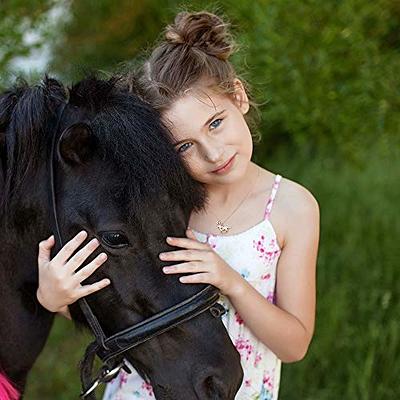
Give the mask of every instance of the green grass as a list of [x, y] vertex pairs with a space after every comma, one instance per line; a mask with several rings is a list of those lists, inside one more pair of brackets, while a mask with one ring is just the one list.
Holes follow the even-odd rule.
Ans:
[[[400, 303], [399, 294], [400, 270], [399, 266], [400, 248], [397, 241], [400, 236], [400, 224], [398, 205], [400, 197], [400, 158], [395, 146], [376, 146], [367, 152], [354, 164], [342, 161], [332, 152], [326, 155], [295, 151], [275, 155], [272, 159], [262, 161], [265, 167], [309, 188], [319, 202], [321, 211], [321, 235], [317, 274], [318, 284], [317, 315], [315, 335], [306, 358], [298, 363], [284, 365], [281, 382], [280, 400], [373, 400], [396, 400], [400, 398], [399, 378], [400, 374]], [[79, 390], [79, 385], [77, 364], [89, 339], [78, 334], [69, 321], [57, 320], [48, 343], [30, 376], [26, 400], [75, 399]]]
[[74, 326], [72, 322], [62, 317], [57, 317], [45, 349], [40, 356], [28, 380], [27, 391], [25, 398], [28, 400], [63, 400], [78, 399], [80, 391], [79, 369], [78, 365], [86, 346], [92, 339], [90, 335], [85, 333], [79, 332]]

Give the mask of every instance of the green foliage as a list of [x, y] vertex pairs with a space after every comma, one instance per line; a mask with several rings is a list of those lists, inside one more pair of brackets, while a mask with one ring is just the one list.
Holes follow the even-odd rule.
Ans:
[[[333, 149], [358, 162], [364, 149], [374, 145], [375, 140], [392, 136], [399, 137], [400, 115], [400, 80], [398, 72], [400, 65], [400, 3], [389, 0], [370, 2], [365, 0], [329, 1], [261, 0], [250, 2], [243, 0], [224, 0], [217, 3], [195, 0], [185, 3], [175, 0], [169, 0], [161, 3], [157, 0], [146, 0], [139, 2], [123, 0], [117, 4], [110, 0], [83, 0], [70, 2], [64, 21], [51, 36], [54, 42], [51, 71], [69, 80], [79, 78], [84, 70], [99, 69], [112, 71], [123, 62], [135, 60], [137, 64], [159, 37], [162, 29], [180, 9], [198, 10], [203, 9], [216, 10], [231, 20], [241, 50], [232, 58], [240, 73], [254, 89], [254, 100], [260, 104], [261, 117], [260, 130], [263, 136], [272, 140], [273, 146], [261, 149], [269, 157], [277, 147], [295, 144], [312, 149], [323, 147]], [[28, 49], [21, 39], [25, 27], [35, 25], [52, 2], [37, 0], [29, 3], [17, 1], [9, 2], [12, 12], [7, 13], [0, 24], [0, 34], [7, 44], [7, 53], [0, 47], [3, 54], [0, 68], [4, 69], [13, 55], [26, 53]]]
[[157, 37], [160, 29], [164, 23], [158, 2], [148, 0], [137, 2], [126, 0], [119, 1], [117, 7], [115, 2], [108, 0], [88, 0], [84, 1], [73, 1], [69, 10], [71, 16], [61, 28], [64, 38], [55, 47], [53, 63], [53, 69], [65, 77], [77, 79], [84, 71], [102, 69], [110, 70], [117, 67], [119, 63], [132, 60], [136, 56]]
[[7, 0], [1, 2], [0, 11], [0, 87], [4, 87], [9, 84], [18, 72], [14, 70], [10, 64], [13, 59], [20, 56], [27, 56], [32, 50], [40, 48], [49, 37], [44, 34], [38, 35], [31, 41], [26, 41], [26, 33], [30, 31], [39, 34], [39, 32], [44, 33], [42, 30], [47, 11], [50, 9], [54, 1], [48, 0], [32, 0], [28, 2], [21, 0]]
[[283, 139], [292, 143], [315, 147], [327, 146], [336, 148], [352, 158], [358, 158], [359, 150], [371, 145], [378, 137], [399, 135], [400, 122], [399, 71], [400, 63], [400, 8], [390, 1], [382, 0], [371, 2], [359, 0], [343, 1], [319, 1], [272, 0], [255, 2], [238, 7], [232, 4], [230, 10], [235, 16], [235, 20], [240, 27], [245, 46], [242, 58], [239, 62], [248, 72], [251, 81], [262, 95], [259, 100], [268, 99], [268, 105], [262, 108], [262, 132], [279, 143]]
[[[364, 148], [374, 145], [376, 139], [388, 136], [398, 136], [400, 123], [399, 69], [400, 65], [400, 8], [397, 3], [387, 0], [368, 2], [364, 0], [332, 1], [259, 0], [254, 2], [226, 0], [206, 8], [217, 9], [231, 20], [241, 49], [234, 59], [239, 71], [254, 89], [255, 100], [264, 105], [260, 107], [262, 115], [260, 129], [264, 136], [272, 139], [274, 147], [262, 149], [269, 156], [277, 146], [293, 144], [314, 148], [323, 146], [333, 148], [354, 160], [358, 160]], [[69, 65], [81, 64], [96, 68], [113, 69], [120, 61], [133, 59], [153, 43], [166, 23], [171, 21], [177, 10], [184, 8], [199, 10], [205, 7], [204, 2], [192, 1], [186, 6], [177, 1], [168, 1], [163, 8], [154, 0], [139, 2], [121, 1], [117, 7], [109, 0], [95, 2], [87, 0], [73, 3], [71, 9], [74, 17], [65, 29], [65, 39], [55, 53], [54, 66], [68, 75]]]

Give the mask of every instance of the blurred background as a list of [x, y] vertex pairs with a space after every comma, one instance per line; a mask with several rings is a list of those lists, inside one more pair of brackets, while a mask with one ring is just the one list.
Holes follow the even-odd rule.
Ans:
[[[318, 262], [318, 299], [315, 335], [306, 358], [300, 362], [283, 366], [280, 400], [329, 400], [338, 399], [361, 400], [400, 399], [400, 278], [400, 247], [397, 242], [400, 235], [399, 207], [400, 190], [400, 2], [396, 0], [304, 0], [224, 0], [217, 3], [147, 0], [11, 1], [0, 2], [0, 87], [4, 88], [14, 83], [17, 76], [23, 76], [35, 83], [46, 71], [69, 84], [83, 76], [84, 70], [97, 69], [107, 72], [140, 63], [159, 36], [162, 29], [181, 9], [218, 11], [229, 19], [240, 48], [233, 61], [241, 76], [251, 84], [253, 100], [259, 104], [260, 118], [258, 129], [263, 139], [255, 148], [255, 161], [272, 171], [305, 185], [319, 201], [321, 212], [321, 235]], [[58, 317], [47, 345], [30, 376], [26, 400], [74, 400], [79, 392], [78, 363], [89, 338], [76, 330], [70, 321]]]

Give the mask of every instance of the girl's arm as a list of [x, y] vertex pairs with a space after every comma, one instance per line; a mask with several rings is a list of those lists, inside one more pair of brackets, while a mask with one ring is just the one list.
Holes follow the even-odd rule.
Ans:
[[190, 273], [178, 279], [183, 283], [209, 283], [219, 288], [222, 294], [227, 296], [249, 329], [274, 353], [284, 362], [293, 362], [302, 359], [306, 353], [314, 331], [315, 309], [315, 278], [317, 251], [319, 238], [319, 205], [309, 191], [296, 184], [285, 197], [289, 200], [289, 204], [283, 206], [285, 221], [284, 241], [277, 269], [276, 293], [277, 297], [276, 305], [272, 304], [265, 298], [236, 271], [231, 267], [206, 243], [199, 242], [189, 228], [186, 238], [167, 238], [168, 244], [185, 249], [160, 253], [160, 259], [166, 261], [181, 261], [181, 263], [164, 267], [163, 272], [170, 274]]
[[294, 192], [289, 204], [285, 207], [285, 224], [287, 228], [284, 236], [285, 240], [277, 267], [276, 298], [276, 305], [269, 302], [244, 279], [240, 280], [229, 295], [229, 299], [249, 329], [272, 351], [284, 362], [293, 362], [301, 360], [306, 354], [314, 332], [316, 300], [316, 265], [319, 237], [319, 205], [310, 192], [300, 186]]
[[74, 253], [85, 240], [87, 236], [87, 232], [83, 231], [77, 235], [62, 248], [54, 258], [50, 260], [51, 250], [55, 243], [53, 236], [39, 243], [38, 263], [39, 281], [37, 292], [37, 298], [40, 304], [49, 311], [59, 313], [67, 318], [71, 319], [68, 306], [81, 298], [99, 290], [111, 283], [107, 278], [89, 285], [81, 285], [81, 283], [106, 261], [107, 256], [104, 252], [100, 254], [86, 266], [75, 272], [90, 255], [99, 245], [97, 239], [93, 239], [80, 250]]

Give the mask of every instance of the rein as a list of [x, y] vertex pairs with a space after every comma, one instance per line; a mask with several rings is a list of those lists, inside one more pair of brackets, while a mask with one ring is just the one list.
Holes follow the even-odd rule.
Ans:
[[[204, 289], [187, 299], [140, 322], [110, 336], [106, 336], [98, 320], [91, 309], [86, 299], [82, 298], [77, 301], [95, 338], [87, 347], [81, 363], [81, 379], [82, 389], [80, 398], [95, 399], [94, 390], [102, 383], [106, 383], [115, 378], [122, 369], [128, 373], [132, 372], [125, 362], [124, 353], [153, 338], [172, 329], [180, 324], [193, 318], [208, 310], [216, 318], [221, 317], [226, 311], [224, 307], [217, 302], [219, 298], [219, 292], [217, 288], [208, 284]], [[58, 242], [61, 248], [64, 242], [62, 238], [58, 220], [57, 207], [57, 201], [55, 189], [55, 165], [57, 161], [55, 155], [59, 140], [57, 140], [59, 126], [67, 104], [63, 103], [59, 110], [51, 145], [49, 182], [51, 194], [52, 212]], [[97, 354], [103, 364], [95, 379], [93, 379], [93, 364]]]

